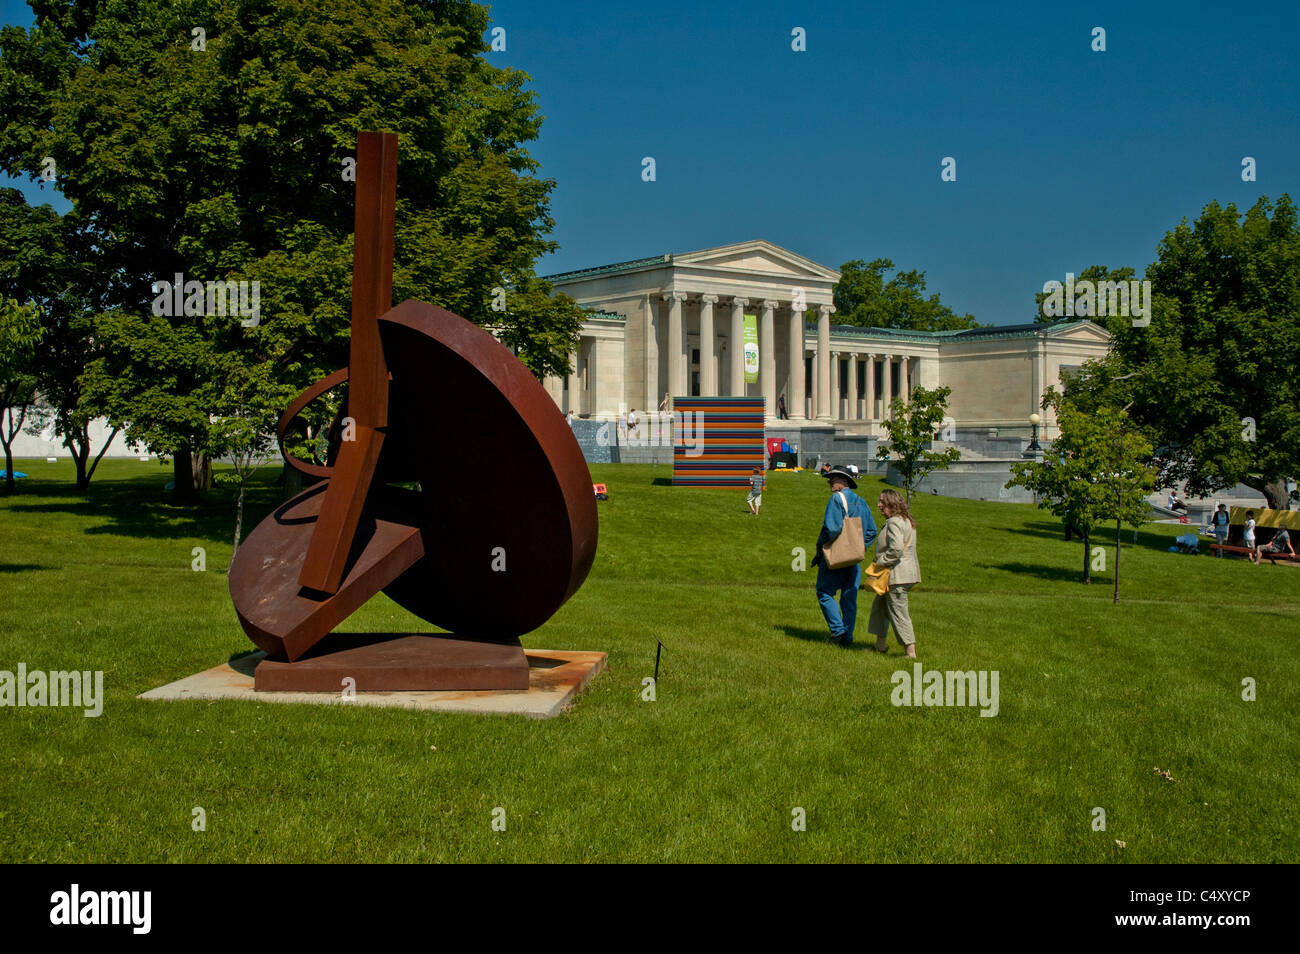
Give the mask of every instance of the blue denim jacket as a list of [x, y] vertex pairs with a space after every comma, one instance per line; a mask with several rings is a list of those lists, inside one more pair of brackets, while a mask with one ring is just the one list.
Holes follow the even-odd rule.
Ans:
[[[845, 510], [840, 498], [840, 493], [831, 495], [828, 501], [822, 526], [817, 543], [817, 552], [820, 557], [821, 548], [837, 539], [844, 527]], [[869, 505], [853, 491], [846, 488], [842, 492], [848, 506], [848, 516], [861, 518], [865, 546], [869, 548], [877, 536], [878, 531]]]

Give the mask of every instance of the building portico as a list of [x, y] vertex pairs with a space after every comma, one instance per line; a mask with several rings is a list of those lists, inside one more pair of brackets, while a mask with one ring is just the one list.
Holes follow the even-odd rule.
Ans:
[[[833, 325], [833, 290], [840, 273], [761, 239], [683, 254], [670, 254], [549, 276], [553, 286], [590, 310], [568, 378], [546, 378], [546, 387], [563, 411], [609, 421], [633, 408], [641, 414], [670, 409], [673, 396], [762, 396], [769, 427], [832, 428], [851, 434], [878, 435], [893, 398], [909, 396], [916, 387], [951, 386], [950, 409], [956, 428], [1009, 435], [1029, 432], [1028, 415], [1039, 410], [1043, 392], [1086, 359], [1105, 355], [1110, 340], [1103, 328], [1085, 320], [940, 332]], [[759, 356], [757, 381], [746, 382], [744, 367], [744, 316], [755, 316]], [[778, 401], [784, 395], [789, 420], [779, 420]], [[1042, 437], [1054, 435], [1055, 420], [1047, 419]]]

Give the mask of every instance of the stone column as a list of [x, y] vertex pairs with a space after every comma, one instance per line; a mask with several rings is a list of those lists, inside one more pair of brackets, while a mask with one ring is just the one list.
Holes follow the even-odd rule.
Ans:
[[829, 371], [831, 382], [831, 420], [839, 420], [841, 416], [840, 412], [841, 406], [840, 400], [841, 396], [840, 389], [840, 357], [838, 352], [831, 352], [829, 364]]
[[848, 368], [848, 394], [849, 398], [847, 420], [859, 420], [858, 354], [850, 352]]
[[893, 398], [892, 387], [892, 364], [893, 356], [887, 354], [882, 356], [881, 372], [882, 376], [882, 393], [881, 420], [889, 419], [889, 406]]
[[718, 295], [701, 295], [700, 318], [700, 338], [701, 396], [718, 396], [718, 391], [716, 376], [714, 322], [713, 306], [718, 300]]
[[568, 405], [565, 409], [566, 412], [571, 411], [576, 415], [581, 413], [581, 404], [579, 396], [579, 381], [577, 372], [578, 362], [578, 354], [581, 348], [581, 339], [579, 340], [579, 348], [569, 354], [570, 371], [567, 376], [568, 390]]
[[562, 401], [562, 381], [557, 375], [547, 375], [544, 379], [544, 387], [548, 394], [560, 409], [563, 412]]
[[866, 363], [865, 386], [865, 420], [872, 422], [876, 421], [875, 402], [875, 362], [876, 356], [868, 353]]
[[777, 399], [776, 386], [775, 357], [774, 309], [779, 305], [777, 301], [771, 299], [762, 301], [759, 336], [760, 356], [760, 385], [765, 404], [765, 416], [775, 418], [777, 414], [776, 403]]
[[685, 337], [682, 309], [682, 303], [686, 297], [685, 292], [671, 291], [664, 294], [664, 299], [669, 305], [668, 333], [665, 345], [668, 350], [668, 388], [670, 400], [685, 394], [686, 372]]
[[660, 388], [657, 334], [660, 326], [658, 318], [658, 304], [653, 296], [647, 295], [643, 304], [644, 308], [643, 338], [644, 344], [644, 377], [645, 383], [644, 408], [647, 413], [655, 412], [662, 396]]
[[816, 413], [819, 420], [828, 421], [832, 419], [830, 401], [830, 314], [834, 310], [832, 305], [819, 305], [817, 344], [817, 409]]
[[900, 396], [905, 400], [910, 400], [910, 356], [902, 356], [900, 359]]
[[790, 310], [790, 323], [788, 339], [788, 347], [790, 367], [789, 382], [789, 392], [787, 396], [787, 408], [792, 420], [804, 420], [806, 415], [805, 395], [806, 385], [805, 377], [804, 314], [792, 306]]
[[730, 375], [729, 388], [731, 396], [744, 396], [746, 392], [744, 373], [744, 308], [750, 303], [747, 298], [733, 297], [730, 328]]

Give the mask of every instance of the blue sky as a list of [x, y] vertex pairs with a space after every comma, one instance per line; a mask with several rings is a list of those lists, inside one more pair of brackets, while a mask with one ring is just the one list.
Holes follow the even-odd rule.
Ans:
[[[505, 28], [507, 49], [490, 59], [529, 72], [545, 123], [531, 151], [557, 185], [551, 201], [560, 250], [539, 264], [542, 274], [762, 237], [834, 268], [853, 258], [891, 257], [901, 268], [921, 268], [949, 306], [996, 324], [1031, 320], [1034, 294], [1045, 282], [1092, 264], [1145, 268], [1164, 233], [1212, 199], [1246, 208], [1262, 194], [1300, 196], [1300, 4], [1292, 0], [1241, 5], [1198, 3], [746, 3], [556, 4], [518, 1], [492, 4], [493, 25]], [[4, 21], [27, 23], [27, 6], [4, 0]], [[957, 182], [941, 182], [939, 165], [945, 155], [957, 159]], [[1257, 182], [1241, 181], [1242, 157], [1257, 159]], [[657, 182], [641, 181], [641, 159], [656, 159]], [[806, 29], [807, 52], [791, 51], [792, 28]], [[1107, 52], [1092, 52], [1092, 28], [1105, 28]]]

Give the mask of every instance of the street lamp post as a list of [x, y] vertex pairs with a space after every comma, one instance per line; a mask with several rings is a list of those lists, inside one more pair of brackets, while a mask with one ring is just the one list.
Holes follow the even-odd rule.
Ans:
[[1036, 411], [1029, 416], [1028, 420], [1032, 427], [1032, 439], [1025, 452], [1025, 457], [1033, 457], [1042, 452], [1042, 448], [1038, 440], [1038, 427], [1041, 421], [1040, 416]]

